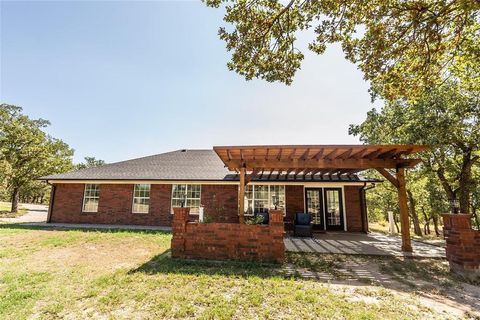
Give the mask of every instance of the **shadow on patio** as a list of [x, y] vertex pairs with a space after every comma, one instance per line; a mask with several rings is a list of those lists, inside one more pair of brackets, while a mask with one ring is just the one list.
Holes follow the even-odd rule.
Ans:
[[401, 252], [401, 238], [396, 235], [387, 235], [376, 233], [365, 234], [363, 233], [351, 233], [329, 232], [327, 233], [316, 233], [313, 238], [298, 238], [287, 235], [284, 240], [286, 251], [291, 252], [327, 253], [332, 254], [363, 255], [401, 257], [428, 258], [445, 258], [445, 249], [441, 247], [419, 241], [412, 240], [413, 253]]

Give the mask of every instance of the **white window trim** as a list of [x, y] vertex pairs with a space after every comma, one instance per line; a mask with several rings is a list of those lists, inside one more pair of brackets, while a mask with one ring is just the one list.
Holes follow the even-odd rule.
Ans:
[[[198, 200], [200, 200], [200, 202], [199, 211], [202, 206], [201, 201], [202, 189], [202, 185], [201, 184], [189, 183], [178, 183], [174, 185], [186, 185], [184, 186], [193, 185], [199, 185], [200, 187], [199, 197]], [[173, 216], [174, 212], [173, 210], [174, 190], [173, 185], [172, 183], [171, 200], [170, 202], [171, 206], [171, 213]], [[199, 215], [199, 212], [197, 213], [191, 213], [191, 212], [188, 214], [193, 215]], [[196, 200], [198, 199], [196, 198], [185, 198], [185, 200], [189, 199], [192, 200], [192, 199]], [[174, 198], [177, 199], [179, 198]]]
[[[150, 212], [150, 202], [151, 188], [151, 184], [134, 184], [133, 187], [132, 206], [132, 213], [137, 214], [149, 214]], [[138, 198], [147, 199], [147, 197], [135, 197], [135, 189], [137, 185], [149, 185], [149, 195], [148, 200], [149, 198], [149, 203], [147, 212], [135, 211], [134, 212], [135, 202], [135, 198]]]
[[[86, 184], [85, 183], [84, 189], [82, 205], [82, 213], [97, 213], [98, 211], [99, 202], [100, 196], [100, 186], [99, 184], [95, 184], [90, 183]], [[86, 195], [87, 187], [89, 185], [97, 185], [98, 187], [98, 191], [99, 193], [97, 201], [97, 209], [94, 211], [85, 210]], [[89, 198], [91, 198], [90, 196]]]
[[[269, 211], [272, 206], [271, 200], [270, 186], [276, 186], [273, 184], [253, 183], [249, 184], [248, 185], [248, 186], [252, 186], [252, 199], [253, 211], [255, 211], [255, 192], [254, 190], [256, 185], [259, 185], [268, 186], [268, 205]], [[249, 200], [246, 195], [246, 190], [245, 192], [245, 200], [244, 198], [245, 203], [244, 207], [245, 209], [244, 216], [250, 217], [254, 216], [254, 213], [250, 214], [249, 214], [245, 211], [248, 210], [248, 200]], [[284, 205], [283, 212], [284, 218], [286, 215], [286, 185], [279, 185], [284, 187]]]

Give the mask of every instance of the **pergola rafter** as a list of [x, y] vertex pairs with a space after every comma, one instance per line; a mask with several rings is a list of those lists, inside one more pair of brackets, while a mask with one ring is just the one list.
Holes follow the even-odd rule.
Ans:
[[[239, 210], [240, 222], [244, 223], [244, 204], [245, 186], [261, 172], [261, 177], [267, 171], [269, 180], [275, 170], [277, 173], [277, 180], [285, 170], [285, 180], [292, 173], [295, 181], [301, 172], [305, 178], [309, 173], [312, 178], [317, 173], [322, 176], [328, 175], [331, 179], [333, 174], [350, 176], [355, 173], [368, 169], [375, 169], [398, 189], [402, 234], [402, 250], [411, 251], [405, 181], [405, 168], [411, 168], [418, 164], [421, 160], [402, 157], [408, 155], [426, 150], [427, 146], [415, 145], [286, 145], [272, 145], [270, 146], [230, 146], [214, 147], [215, 152], [230, 170], [239, 172], [240, 178]], [[395, 175], [390, 172], [393, 168]]]

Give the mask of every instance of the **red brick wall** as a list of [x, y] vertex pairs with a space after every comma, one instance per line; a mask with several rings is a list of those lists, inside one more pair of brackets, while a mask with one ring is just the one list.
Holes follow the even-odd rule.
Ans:
[[215, 222], [229, 222], [234, 223], [238, 222], [238, 185], [202, 185], [201, 194], [201, 202], [204, 207], [204, 216], [212, 217]]
[[[172, 220], [171, 207], [171, 185], [151, 184], [150, 210], [149, 214], [135, 214], [131, 212], [132, 208], [133, 184], [101, 184], [100, 191], [99, 209], [97, 213], [82, 213], [82, 207], [84, 184], [57, 184], [54, 202], [51, 214], [51, 222], [80, 223], [125, 224], [147, 225], [170, 226]], [[224, 222], [238, 222], [238, 185], [202, 185], [201, 196], [201, 202], [204, 207], [204, 214], [218, 216], [222, 211], [225, 218]], [[348, 231], [362, 231], [361, 200], [360, 202], [359, 186], [345, 186], [345, 202]], [[295, 212], [304, 212], [304, 189], [302, 185], [286, 185], [286, 215], [284, 219], [287, 229], [291, 228]], [[191, 215], [191, 221], [198, 217]]]
[[304, 205], [304, 187], [301, 185], [286, 185], [285, 190], [286, 211], [286, 215], [285, 220], [287, 230], [293, 228], [293, 222], [295, 213], [302, 212], [305, 210]]
[[170, 209], [171, 189], [171, 185], [151, 185], [150, 212], [146, 214], [132, 213], [133, 184], [101, 184], [98, 212], [92, 213], [86, 213], [82, 212], [82, 204], [83, 200], [84, 184], [57, 184], [50, 222], [73, 223], [115, 224], [151, 225], [170, 226], [172, 217]]
[[476, 280], [480, 280], [480, 231], [473, 230], [471, 226], [471, 215], [463, 214], [443, 214], [444, 228], [444, 233], [446, 240], [446, 256], [452, 271], [466, 277]]
[[347, 231], [356, 232], [366, 232], [366, 225], [362, 228], [362, 204], [360, 192], [361, 186], [344, 186], [344, 195], [345, 203], [346, 217]]
[[175, 208], [174, 218], [172, 227], [173, 235], [171, 245], [171, 249], [172, 257], [177, 258], [224, 260], [237, 260], [271, 262], [283, 263], [285, 249], [283, 239], [284, 234], [283, 219], [283, 212], [278, 211], [270, 213], [270, 225], [250, 225], [234, 223], [206, 223], [188, 222], [188, 208]]

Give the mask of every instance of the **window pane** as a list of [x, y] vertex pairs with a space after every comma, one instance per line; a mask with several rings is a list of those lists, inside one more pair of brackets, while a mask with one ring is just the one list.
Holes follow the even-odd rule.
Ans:
[[83, 204], [83, 208], [82, 208], [84, 212], [96, 212], [98, 211], [98, 207], [99, 197], [100, 188], [98, 184], [86, 184], [85, 186]]
[[190, 185], [173, 185], [172, 190], [172, 207], [181, 207], [183, 202], [184, 207], [188, 207], [191, 209], [190, 212], [192, 214], [198, 214], [200, 205], [201, 197], [201, 185], [192, 184]]
[[286, 187], [274, 185], [270, 186], [270, 208], [274, 209], [276, 204], [277, 205], [277, 209], [284, 209], [285, 205], [285, 188]]
[[251, 185], [247, 185], [245, 189], [245, 195], [248, 200], [252, 200], [253, 198], [253, 186]]
[[255, 200], [254, 203], [254, 209], [255, 213], [266, 212], [268, 212], [268, 200]]
[[254, 198], [257, 199], [261, 199], [268, 200], [268, 185], [255, 185], [254, 190]]
[[132, 210], [133, 213], [149, 213], [150, 186], [149, 184], [137, 184], [135, 185], [134, 186], [134, 194]]

